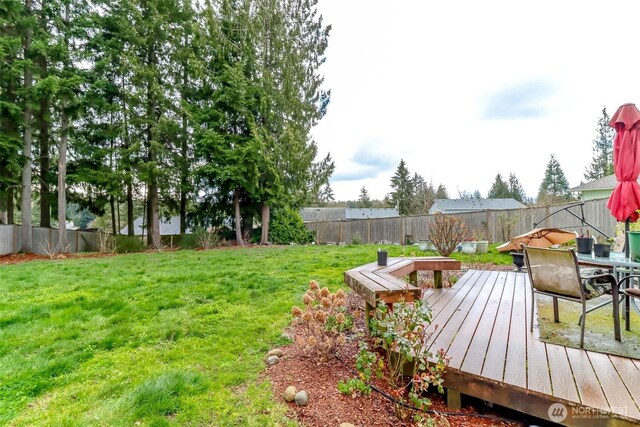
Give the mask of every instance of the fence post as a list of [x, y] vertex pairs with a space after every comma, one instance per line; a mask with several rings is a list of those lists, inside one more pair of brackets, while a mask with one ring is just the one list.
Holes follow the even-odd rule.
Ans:
[[339, 230], [338, 242], [337, 243], [343, 242], [343, 223], [341, 222], [340, 221]]
[[367, 231], [368, 235], [367, 240], [370, 244], [371, 242], [371, 218], [367, 219]]

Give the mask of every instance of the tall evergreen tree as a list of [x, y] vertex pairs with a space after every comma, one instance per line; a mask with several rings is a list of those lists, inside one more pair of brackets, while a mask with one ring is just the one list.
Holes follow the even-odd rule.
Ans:
[[448, 193], [445, 186], [443, 184], [439, 184], [439, 185], [436, 191], [435, 198], [438, 199], [447, 199], [449, 198]]
[[508, 181], [509, 198], [510, 197], [522, 203], [526, 202], [526, 195], [522, 186], [517, 178], [514, 173], [510, 173]]
[[488, 193], [488, 198], [510, 198], [511, 196], [507, 182], [504, 181], [501, 174], [497, 174], [494, 182]]
[[569, 190], [569, 184], [559, 163], [552, 153], [550, 160], [547, 164], [544, 177], [539, 189], [537, 200], [537, 204], [541, 205], [546, 204], [555, 204], [571, 200], [571, 194]]
[[602, 110], [602, 115], [598, 120], [596, 129], [597, 137], [592, 141], [593, 145], [593, 155], [591, 164], [587, 166], [584, 176], [586, 180], [595, 180], [610, 175], [614, 173], [613, 164], [613, 142], [615, 135], [615, 130], [609, 126], [610, 117], [607, 113], [605, 106]]
[[358, 199], [358, 203], [359, 207], [364, 208], [370, 208], [372, 207], [372, 203], [370, 198], [368, 192], [364, 186], [360, 189], [360, 194]]
[[411, 214], [411, 209], [412, 199], [414, 191], [413, 184], [409, 171], [403, 159], [401, 159], [394, 175], [391, 179], [391, 187], [393, 190], [391, 193], [391, 201], [398, 209], [400, 215], [407, 215]]

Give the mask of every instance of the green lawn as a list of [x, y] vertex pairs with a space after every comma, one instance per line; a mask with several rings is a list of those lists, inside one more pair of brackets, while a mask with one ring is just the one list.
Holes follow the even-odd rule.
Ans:
[[[36, 262], [0, 267], [0, 425], [103, 426], [146, 426], [181, 425], [258, 426], [292, 424], [284, 416], [285, 408], [274, 399], [268, 383], [260, 379], [265, 352], [282, 343], [281, 332], [289, 323], [291, 305], [299, 304], [311, 278], [333, 290], [343, 286], [343, 273], [346, 269], [375, 260], [377, 246], [340, 246], [289, 247], [147, 253], [109, 257]], [[390, 256], [421, 254], [415, 247], [388, 246]], [[499, 255], [499, 259], [509, 265], [511, 257]]]

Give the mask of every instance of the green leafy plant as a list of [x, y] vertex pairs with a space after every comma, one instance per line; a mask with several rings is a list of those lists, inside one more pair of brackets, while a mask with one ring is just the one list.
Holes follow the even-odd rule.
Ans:
[[370, 395], [371, 391], [371, 387], [365, 382], [359, 378], [351, 378], [339, 381], [337, 386], [338, 390], [341, 394], [353, 397], [366, 396]]
[[442, 256], [449, 256], [456, 249], [459, 244], [467, 239], [469, 235], [468, 229], [460, 217], [451, 215], [447, 215], [440, 213], [436, 213], [433, 217], [433, 221], [429, 224], [428, 233], [428, 238]]
[[353, 324], [353, 319], [345, 313], [346, 295], [342, 289], [333, 294], [326, 288], [320, 288], [317, 282], [312, 280], [303, 298], [304, 308], [295, 306], [291, 309], [294, 317], [294, 325], [301, 325], [301, 332], [296, 335], [306, 352], [319, 357], [321, 361], [325, 361], [334, 354], [337, 347], [345, 343], [345, 333]]
[[280, 209], [274, 210], [269, 227], [269, 238], [272, 243], [279, 244], [288, 244], [292, 243], [301, 244], [307, 244], [313, 242], [313, 234], [307, 230], [299, 214], [295, 211], [289, 208]]
[[116, 238], [116, 250], [118, 253], [122, 253], [141, 252], [147, 249], [146, 245], [142, 242], [140, 237], [131, 236], [127, 236], [117, 235]]
[[[400, 420], [406, 420], [412, 413], [415, 418], [421, 418], [420, 412], [429, 408], [432, 402], [422, 394], [431, 386], [436, 386], [440, 394], [444, 392], [442, 384], [448, 361], [444, 350], [440, 350], [434, 355], [426, 350], [432, 335], [426, 328], [432, 323], [431, 310], [425, 301], [420, 300], [413, 303], [400, 302], [395, 304], [392, 311], [383, 302], [377, 307], [371, 323], [371, 333], [376, 344], [384, 350], [385, 356], [387, 377], [395, 399], [394, 404], [396, 415]], [[436, 363], [428, 362], [435, 356]]]
[[355, 245], [359, 245], [362, 244], [362, 238], [359, 232], [356, 231], [352, 236], [351, 243], [351, 244]]

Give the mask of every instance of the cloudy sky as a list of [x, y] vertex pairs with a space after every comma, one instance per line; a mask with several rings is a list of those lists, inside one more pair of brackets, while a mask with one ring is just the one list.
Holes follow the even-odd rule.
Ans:
[[391, 191], [390, 180], [402, 158], [412, 174], [417, 172], [435, 185], [444, 184], [452, 198], [463, 192], [480, 191], [485, 198], [498, 172], [505, 178], [514, 173], [530, 197], [535, 197], [551, 155], [555, 155], [572, 187], [580, 184], [591, 159], [597, 123], [604, 106], [611, 117], [620, 105], [628, 102], [640, 104], [640, 0], [579, 1], [532, 1], [338, 0], [319, 0], [318, 8], [326, 23], [333, 25], [324, 66], [325, 86], [333, 91], [327, 114], [311, 132], [319, 147], [319, 158], [330, 152], [337, 168], [330, 182], [337, 200], [357, 199], [363, 185], [372, 198], [382, 198]]

